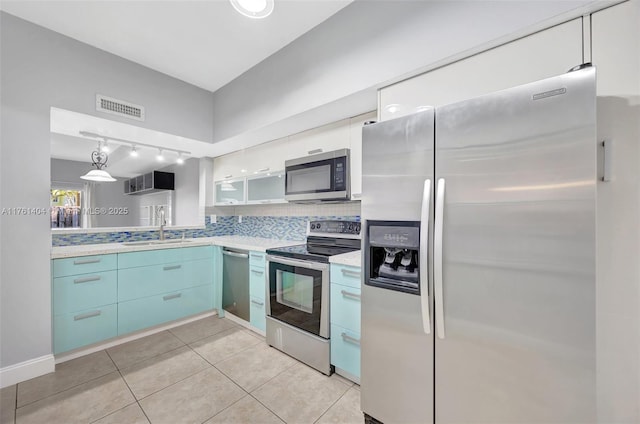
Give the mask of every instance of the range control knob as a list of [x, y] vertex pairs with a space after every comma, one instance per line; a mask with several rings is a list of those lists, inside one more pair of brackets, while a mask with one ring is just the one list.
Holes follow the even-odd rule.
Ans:
[[310, 227], [312, 230], [316, 228], [316, 225], [312, 223], [310, 226]]

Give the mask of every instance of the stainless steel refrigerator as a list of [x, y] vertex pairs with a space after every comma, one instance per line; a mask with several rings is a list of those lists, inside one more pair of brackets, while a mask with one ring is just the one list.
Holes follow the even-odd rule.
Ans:
[[361, 406], [368, 422], [401, 423], [595, 423], [595, 257], [596, 115], [595, 68], [586, 66], [562, 75], [388, 121], [363, 127], [363, 265], [361, 363]]

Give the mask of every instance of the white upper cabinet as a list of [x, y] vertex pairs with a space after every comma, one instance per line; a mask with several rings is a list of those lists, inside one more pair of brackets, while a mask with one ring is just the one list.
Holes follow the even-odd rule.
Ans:
[[352, 199], [357, 200], [361, 199], [362, 187], [362, 128], [365, 122], [369, 121], [376, 120], [377, 114], [375, 111], [354, 117], [350, 119], [350, 140], [351, 168], [350, 172], [351, 180], [351, 195]]
[[289, 142], [290, 150], [287, 155], [286, 159], [290, 159], [325, 152], [346, 148], [350, 148], [350, 142], [349, 119], [346, 119], [316, 128], [293, 135], [289, 137]]
[[[254, 177], [268, 177], [267, 173], [276, 174], [285, 169], [285, 160], [346, 148], [350, 149], [350, 165], [351, 191], [353, 199], [359, 199], [361, 192], [362, 152], [362, 127], [365, 121], [376, 119], [376, 111], [342, 120], [316, 128], [219, 157], [214, 159], [214, 180], [216, 184], [216, 195], [215, 204], [266, 203], [275, 203], [283, 200], [279, 196], [275, 196], [273, 190], [281, 190], [275, 179], [269, 178], [263, 181], [256, 181]], [[221, 182], [227, 180], [236, 180], [245, 177], [248, 186], [248, 194], [246, 200], [233, 203], [221, 200], [223, 195], [228, 199], [230, 192], [223, 192]], [[226, 183], [225, 189], [231, 189]]]
[[386, 120], [414, 113], [427, 106], [440, 106], [560, 74], [583, 62], [582, 45], [582, 19], [578, 18], [568, 22], [497, 47], [479, 54], [381, 89], [379, 93], [379, 111], [381, 120]]

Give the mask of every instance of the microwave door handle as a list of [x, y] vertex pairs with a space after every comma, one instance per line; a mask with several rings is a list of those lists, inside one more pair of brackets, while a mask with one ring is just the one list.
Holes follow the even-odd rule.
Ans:
[[421, 211], [420, 238], [420, 256], [419, 260], [420, 298], [423, 329], [425, 334], [431, 334], [431, 329], [429, 303], [428, 282], [428, 268], [429, 220], [431, 192], [431, 179], [425, 179], [424, 184]]

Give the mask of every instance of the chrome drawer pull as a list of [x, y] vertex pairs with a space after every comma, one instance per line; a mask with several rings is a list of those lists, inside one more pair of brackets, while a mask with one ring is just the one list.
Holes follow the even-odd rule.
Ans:
[[264, 303], [263, 302], [259, 302], [254, 300], [251, 300], [252, 303], [259, 306], [264, 306]]
[[360, 340], [350, 336], [343, 332], [342, 334], [341, 332], [341, 336], [344, 341], [355, 345], [360, 346]]
[[181, 293], [177, 293], [175, 294], [174, 294], [163, 296], [163, 300], [166, 301], [181, 297]]
[[255, 270], [252, 269], [251, 272], [255, 274], [262, 275], [265, 273], [263, 271]]
[[342, 269], [341, 271], [344, 276], [352, 277], [354, 278], [358, 278], [358, 280], [361, 276], [361, 274], [362, 273], [353, 271], [346, 269]]
[[351, 297], [359, 300], [361, 299], [361, 295], [354, 293], [349, 292], [345, 290], [341, 290], [341, 294], [346, 297]]
[[172, 266], [165, 266], [164, 265], [163, 270], [167, 271], [171, 270], [180, 269], [181, 267], [181, 265], [174, 265]]
[[94, 259], [75, 260], [73, 261], [74, 265], [78, 265], [96, 263], [98, 263], [102, 260], [99, 258], [92, 258]]
[[85, 319], [98, 316], [101, 315], [101, 311], [99, 309], [98, 311], [94, 311], [78, 315], [74, 316], [74, 321], [82, 320]]
[[101, 280], [101, 276], [94, 276], [90, 277], [80, 278], [74, 279], [74, 284], [86, 283], [87, 282], [96, 281]]

